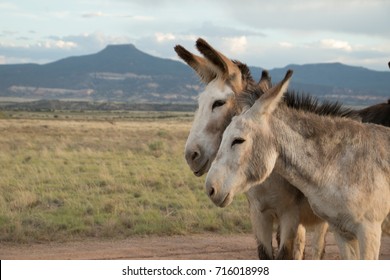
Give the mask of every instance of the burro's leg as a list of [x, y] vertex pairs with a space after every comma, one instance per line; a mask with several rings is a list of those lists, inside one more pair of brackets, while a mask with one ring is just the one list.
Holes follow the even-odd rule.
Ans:
[[301, 224], [299, 224], [294, 242], [294, 259], [297, 260], [303, 260], [304, 258], [305, 247], [306, 237], [306, 228]]
[[258, 249], [257, 247], [259, 259], [265, 260], [269, 260], [273, 259], [272, 237], [273, 229], [273, 223], [274, 219], [272, 215], [266, 212], [263, 213], [261, 210], [261, 202], [257, 199], [255, 195], [250, 195], [250, 192], [247, 192], [247, 196], [249, 204], [250, 210], [250, 215], [252, 226], [256, 238]]
[[266, 260], [272, 260], [273, 258], [272, 238], [273, 226], [273, 219], [272, 215], [261, 213], [258, 212], [252, 219], [252, 224], [254, 231], [257, 243], [257, 247], [258, 255], [259, 259]]
[[[299, 225], [299, 207], [291, 207], [290, 209], [286, 209], [279, 219], [280, 223], [280, 239], [279, 250], [277, 255], [277, 259], [281, 259], [283, 260], [290, 259], [294, 259], [294, 241], [296, 240], [297, 232]], [[298, 256], [301, 258], [302, 256]], [[304, 247], [304, 242], [303, 245]]]
[[323, 258], [325, 251], [325, 239], [328, 228], [329, 227], [327, 222], [323, 222], [318, 224], [314, 227], [314, 229], [312, 241], [312, 259], [315, 260], [319, 260]]
[[360, 252], [360, 258], [366, 260], [377, 260], [379, 257], [380, 248], [381, 240], [381, 223], [376, 223], [370, 222], [372, 223], [363, 223], [359, 228], [357, 235], [359, 244]]
[[383, 220], [382, 227], [382, 233], [383, 233], [390, 236], [390, 215], [389, 213], [384, 221]]
[[338, 233], [340, 232], [335, 231], [334, 234], [335, 240], [338, 246], [340, 253], [341, 260], [342, 259], [347, 260], [354, 260], [359, 259], [359, 249], [357, 239], [356, 237], [348, 236]]

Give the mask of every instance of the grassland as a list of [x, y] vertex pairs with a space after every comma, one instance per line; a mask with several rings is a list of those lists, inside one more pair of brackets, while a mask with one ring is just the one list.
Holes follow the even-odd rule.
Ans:
[[244, 196], [238, 197], [231, 206], [225, 209], [220, 209], [213, 205], [204, 192], [204, 178], [197, 178], [190, 171], [183, 158], [184, 143], [191, 127], [192, 113], [146, 112], [62, 112], [34, 113], [22, 112], [0, 112], [0, 241], [28, 242], [63, 241], [88, 237], [107, 238], [123, 238], [136, 235], [165, 235], [207, 232], [227, 233], [250, 232], [250, 226], [247, 203]]

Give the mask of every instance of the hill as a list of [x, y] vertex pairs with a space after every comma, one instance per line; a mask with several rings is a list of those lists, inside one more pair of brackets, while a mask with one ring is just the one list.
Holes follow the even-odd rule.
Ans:
[[9, 65], [0, 65], [0, 96], [17, 97], [32, 99], [67, 99], [98, 100], [133, 101], [166, 102], [172, 100], [182, 102], [192, 102], [191, 98], [198, 92], [189, 85], [196, 85], [198, 81], [190, 68], [180, 62], [151, 56], [136, 49], [134, 45], [111, 45], [96, 54], [66, 58], [52, 63], [43, 65], [31, 64]]
[[[35, 64], [0, 65], [0, 95], [3, 99], [18, 98], [30, 100], [48, 100], [107, 101], [134, 103], [195, 103], [197, 95], [202, 87], [193, 71], [186, 65], [178, 61], [155, 57], [138, 50], [133, 44], [125, 45], [110, 45], [98, 53], [88, 55], [69, 57], [50, 63], [41, 65]], [[374, 71], [360, 67], [354, 67], [336, 63], [326, 64], [290, 65], [283, 68], [269, 69], [274, 82], [280, 80], [287, 69], [294, 69], [292, 88], [328, 99], [338, 99], [349, 105], [361, 105], [377, 103], [387, 99], [390, 91], [390, 71], [386, 72]], [[254, 78], [260, 77], [261, 67], [250, 67]]]
[[[278, 81], [282, 79], [288, 69], [294, 70], [294, 73], [290, 88], [292, 88], [298, 91], [312, 94], [317, 96], [322, 99], [335, 100], [339, 100], [344, 103], [350, 105], [365, 105], [379, 103], [384, 101], [390, 98], [390, 71], [386, 72], [370, 70], [362, 67], [358, 67], [350, 66], [339, 63], [319, 63], [317, 64], [295, 65], [289, 65], [283, 68], [276, 68], [269, 71], [273, 81]], [[252, 68], [251, 72], [258, 75], [261, 73], [261, 68]]]

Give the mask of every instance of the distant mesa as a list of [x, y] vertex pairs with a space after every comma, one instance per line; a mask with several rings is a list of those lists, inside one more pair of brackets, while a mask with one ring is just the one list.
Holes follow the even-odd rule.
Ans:
[[[141, 51], [132, 44], [122, 44], [120, 45], [109, 45], [102, 50], [94, 54], [69, 57], [43, 65], [33, 64], [0, 65], [0, 100], [12, 99], [35, 100], [43, 99], [50, 100], [66, 100], [109, 101], [136, 103], [171, 103], [196, 104], [196, 97], [203, 86], [192, 70], [185, 64], [177, 60], [160, 58]], [[294, 76], [290, 86], [299, 91], [313, 94], [321, 98], [331, 99], [337, 99], [348, 105], [362, 105], [376, 103], [389, 100], [390, 93], [390, 71], [373, 71], [360, 67], [355, 67], [337, 63], [319, 63], [302, 65], [289, 65], [283, 68], [268, 69], [273, 81], [281, 79], [287, 69], [294, 69]], [[250, 67], [253, 77], [257, 80], [260, 76], [262, 67]]]

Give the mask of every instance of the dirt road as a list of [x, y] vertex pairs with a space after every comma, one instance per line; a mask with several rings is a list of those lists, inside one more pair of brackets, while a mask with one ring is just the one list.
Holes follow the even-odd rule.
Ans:
[[[90, 239], [78, 241], [62, 243], [36, 244], [14, 244], [0, 243], [0, 259], [4, 260], [7, 259], [186, 259], [190, 260], [203, 259], [256, 259], [256, 243], [252, 234], [228, 235], [206, 234], [199, 235], [159, 237], [134, 237], [123, 240], [113, 240], [113, 241]], [[328, 232], [325, 259], [339, 259], [338, 250], [332, 234]], [[382, 242], [380, 259], [390, 260], [390, 236], [382, 237]], [[310, 259], [310, 241], [311, 237], [309, 233], [307, 238], [309, 242], [306, 251], [306, 259]]]

